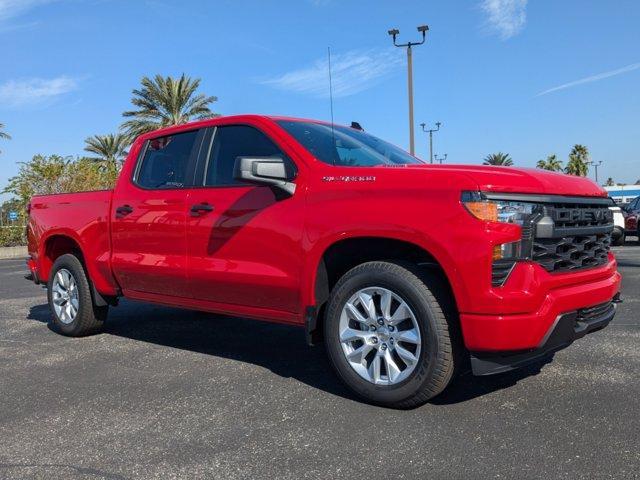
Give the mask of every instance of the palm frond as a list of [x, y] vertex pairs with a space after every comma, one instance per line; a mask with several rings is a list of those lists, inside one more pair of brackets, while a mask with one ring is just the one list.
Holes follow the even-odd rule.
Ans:
[[132, 136], [136, 136], [159, 128], [186, 123], [192, 120], [218, 116], [210, 108], [211, 104], [217, 101], [217, 97], [196, 93], [200, 85], [200, 79], [192, 79], [183, 73], [179, 78], [167, 77], [158, 74], [151, 78], [145, 76], [141, 80], [141, 87], [133, 90], [132, 105], [137, 109], [124, 112], [122, 116], [130, 118], [122, 124], [121, 128]]

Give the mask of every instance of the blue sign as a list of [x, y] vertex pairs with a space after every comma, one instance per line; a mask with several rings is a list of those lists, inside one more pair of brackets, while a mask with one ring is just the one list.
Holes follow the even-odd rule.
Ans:
[[8, 213], [8, 217], [10, 221], [16, 221], [18, 218], [18, 213], [14, 211], [11, 211]]

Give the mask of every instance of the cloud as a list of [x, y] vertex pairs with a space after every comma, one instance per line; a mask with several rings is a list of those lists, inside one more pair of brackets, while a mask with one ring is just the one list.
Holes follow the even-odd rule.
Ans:
[[50, 100], [74, 90], [78, 88], [78, 80], [67, 76], [59, 76], [59, 77], [48, 79], [35, 78], [23, 80], [10, 80], [0, 85], [0, 103], [14, 107], [18, 106], [38, 104]]
[[502, 40], [506, 40], [520, 33], [526, 24], [526, 12], [527, 0], [482, 0], [481, 7], [485, 14], [487, 15], [486, 24], [489, 30], [497, 34]]
[[0, 0], [0, 23], [3, 23], [10, 19], [17, 17], [37, 6], [52, 2], [58, 0]]
[[634, 63], [618, 69], [597, 74], [564, 84], [545, 90], [537, 94], [536, 96], [540, 96], [586, 83], [598, 81], [607, 78], [615, 76], [635, 70], [640, 68], [640, 63]]
[[[355, 94], [370, 88], [395, 71], [405, 62], [399, 51], [392, 49], [378, 50], [372, 49], [370, 50], [354, 50], [339, 54], [333, 54], [331, 60], [333, 95], [337, 97], [344, 97]], [[311, 66], [292, 71], [260, 82], [282, 90], [319, 97], [329, 97], [329, 85], [328, 62], [327, 58], [317, 59]]]

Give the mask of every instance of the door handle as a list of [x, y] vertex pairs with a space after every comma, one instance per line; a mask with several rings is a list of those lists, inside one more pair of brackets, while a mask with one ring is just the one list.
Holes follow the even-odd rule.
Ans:
[[201, 215], [203, 213], [210, 212], [214, 210], [213, 206], [205, 202], [203, 203], [195, 204], [191, 207], [190, 211], [192, 216], [196, 217]]
[[128, 215], [133, 212], [133, 208], [129, 205], [123, 205], [116, 208], [116, 218], [122, 218]]

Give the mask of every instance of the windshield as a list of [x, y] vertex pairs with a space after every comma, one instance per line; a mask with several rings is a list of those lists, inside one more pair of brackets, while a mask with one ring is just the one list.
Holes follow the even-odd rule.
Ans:
[[366, 166], [389, 165], [418, 164], [424, 163], [398, 147], [357, 129], [341, 126], [334, 126], [310, 122], [280, 120], [276, 122], [282, 127], [320, 161], [337, 166]]

